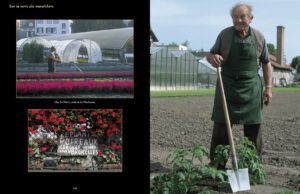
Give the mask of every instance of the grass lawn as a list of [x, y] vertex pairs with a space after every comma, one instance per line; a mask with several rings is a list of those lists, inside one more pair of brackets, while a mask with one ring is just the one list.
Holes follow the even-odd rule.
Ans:
[[[150, 93], [150, 97], [172, 97], [191, 96], [214, 96], [215, 90], [214, 88], [210, 88], [212, 89], [208, 89], [190, 90], [182, 90], [166, 91], [168, 90], [160, 91], [151, 91]], [[275, 92], [300, 92], [300, 88], [273, 88], [272, 91]]]

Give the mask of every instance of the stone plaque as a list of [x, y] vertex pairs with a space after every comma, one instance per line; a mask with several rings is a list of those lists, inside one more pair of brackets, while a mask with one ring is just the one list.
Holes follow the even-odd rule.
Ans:
[[97, 138], [92, 136], [87, 132], [83, 131], [78, 131], [80, 132], [66, 132], [60, 135], [58, 143], [58, 149], [57, 151], [58, 155], [65, 156], [80, 156], [97, 155], [98, 153], [98, 147]]

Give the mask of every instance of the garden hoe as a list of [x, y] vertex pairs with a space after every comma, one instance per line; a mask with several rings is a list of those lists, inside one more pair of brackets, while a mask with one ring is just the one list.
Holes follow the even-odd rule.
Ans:
[[217, 70], [219, 81], [221, 93], [225, 120], [226, 122], [228, 138], [229, 141], [232, 154], [232, 160], [233, 170], [227, 170], [227, 173], [230, 185], [233, 192], [241, 191], [250, 190], [249, 176], [248, 172], [248, 168], [242, 169], [238, 169], [238, 166], [236, 152], [233, 140], [232, 132], [231, 127], [226, 100], [221, 73], [220, 72], [220, 67], [217, 67]]

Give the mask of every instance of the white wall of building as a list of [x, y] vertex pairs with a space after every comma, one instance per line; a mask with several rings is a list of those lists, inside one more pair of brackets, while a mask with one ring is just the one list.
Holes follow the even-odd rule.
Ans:
[[72, 21], [70, 20], [35, 20], [35, 31], [37, 36], [45, 36], [54, 35], [67, 34], [71, 34], [71, 25]]

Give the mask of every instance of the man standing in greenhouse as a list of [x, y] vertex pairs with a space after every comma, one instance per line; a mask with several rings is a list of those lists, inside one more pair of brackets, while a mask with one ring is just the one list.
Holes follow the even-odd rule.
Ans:
[[48, 73], [54, 73], [55, 71], [55, 63], [56, 59], [55, 52], [56, 51], [55, 47], [52, 46], [49, 51], [48, 56], [47, 54], [48, 62]]
[[[251, 5], [245, 4], [236, 4], [230, 11], [233, 22], [233, 26], [227, 28], [221, 31], [217, 38], [215, 43], [211, 50], [207, 60], [215, 67], [222, 67], [222, 75], [224, 87], [231, 124], [242, 124], [244, 127], [244, 135], [255, 144], [260, 158], [262, 153], [262, 138], [261, 125], [263, 122], [263, 101], [267, 104], [271, 102], [272, 98], [272, 67], [269, 60], [269, 55], [264, 37], [260, 32], [249, 26], [253, 18]], [[210, 159], [213, 165], [215, 156], [215, 150], [217, 145], [229, 145], [223, 109], [219, 83], [218, 82], [216, 89], [212, 119], [214, 123], [210, 152]], [[261, 66], [262, 67], [265, 86], [264, 92], [261, 78], [258, 72]], [[221, 169], [225, 169], [225, 165], [217, 167]]]

